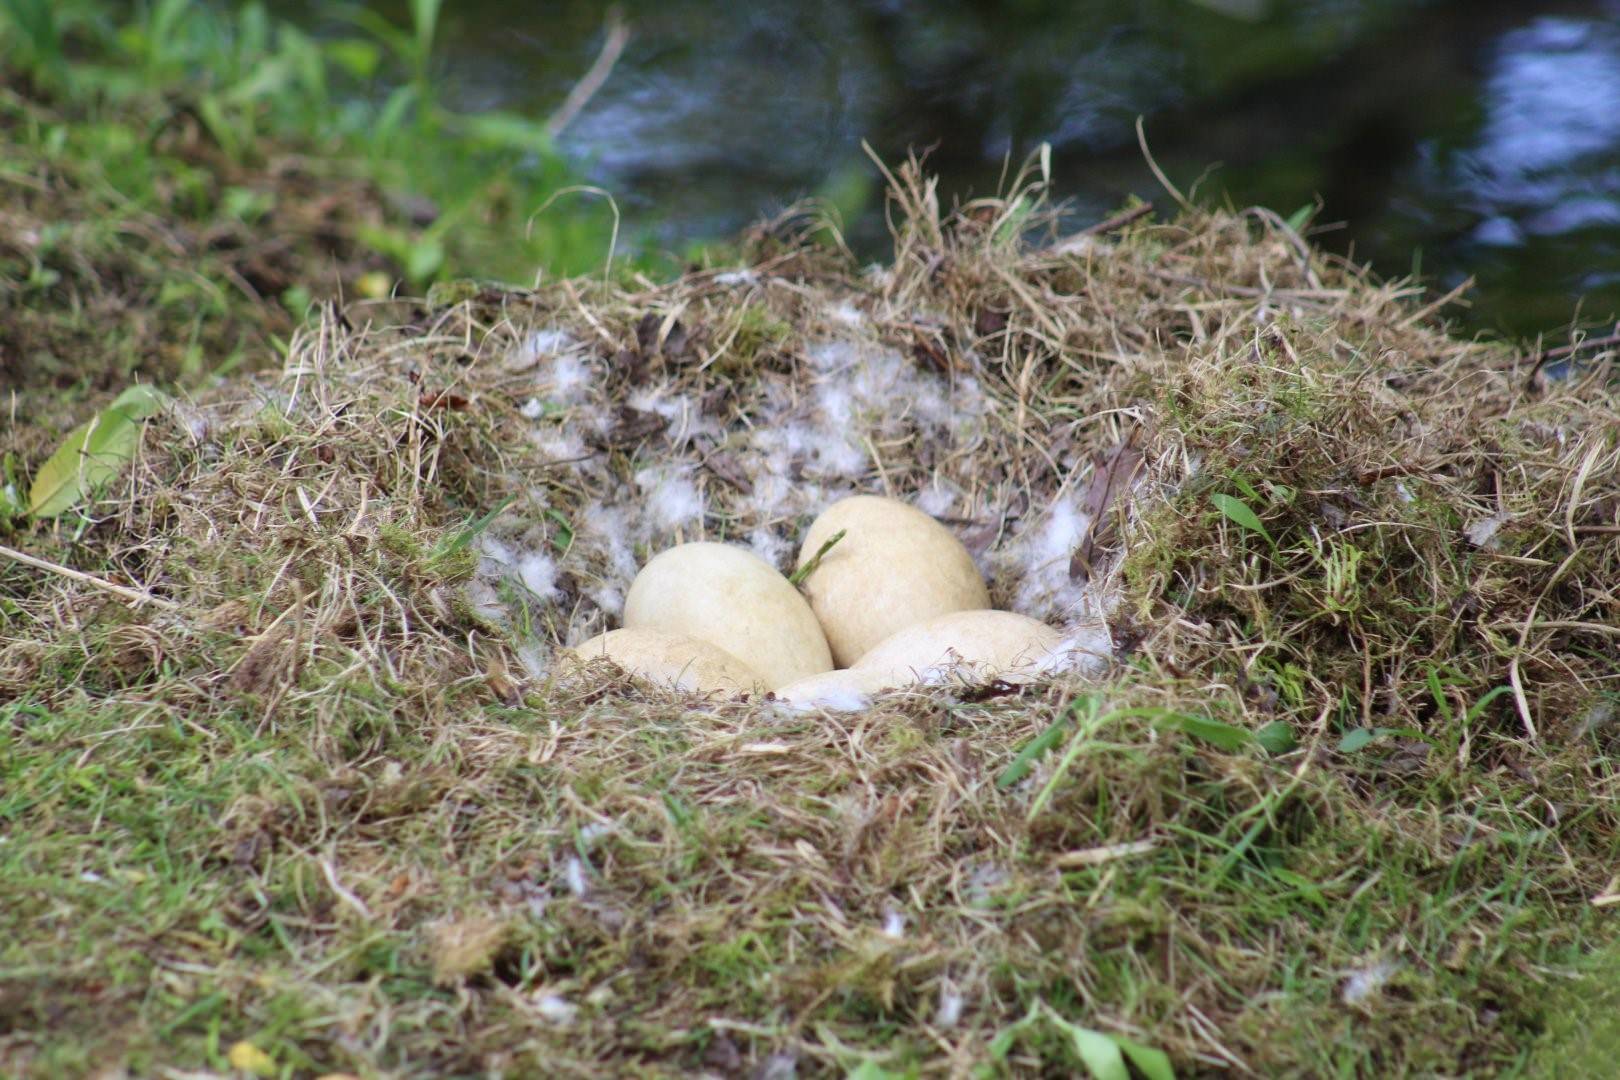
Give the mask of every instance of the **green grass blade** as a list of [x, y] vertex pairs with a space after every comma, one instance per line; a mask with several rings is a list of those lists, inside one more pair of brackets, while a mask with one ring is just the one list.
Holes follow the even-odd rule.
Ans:
[[1232, 496], [1222, 493], [1217, 493], [1210, 496], [1211, 503], [1223, 516], [1245, 530], [1259, 534], [1269, 542], [1273, 540], [1256, 513], [1244, 502]]
[[1071, 714], [1066, 712], [1051, 723], [1033, 739], [1021, 749], [997, 777], [995, 784], [997, 788], [1004, 791], [1017, 784], [1029, 774], [1038, 758], [1056, 746], [1071, 724]]

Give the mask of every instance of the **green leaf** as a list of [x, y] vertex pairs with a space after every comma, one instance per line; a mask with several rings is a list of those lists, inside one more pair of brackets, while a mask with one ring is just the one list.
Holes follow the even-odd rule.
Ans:
[[1346, 753], [1352, 753], [1363, 749], [1370, 745], [1379, 737], [1380, 729], [1362, 727], [1351, 730], [1342, 737], [1338, 746], [1338, 751]]
[[575, 533], [568, 518], [555, 508], [548, 508], [544, 514], [556, 523], [557, 527], [551, 538], [551, 542], [559, 555], [565, 555], [570, 549], [574, 540]]
[[1207, 742], [1224, 751], [1233, 752], [1243, 748], [1255, 737], [1249, 730], [1206, 717], [1188, 714], [1174, 714], [1172, 718], [1178, 728], [1187, 734]]
[[134, 419], [143, 420], [155, 415], [171, 401], [168, 395], [148, 385], [138, 385], [126, 389], [115, 399], [108, 408], [122, 410], [130, 414]]
[[218, 94], [201, 94], [196, 101], [197, 115], [202, 119], [210, 134], [220, 145], [228, 157], [236, 159], [239, 155], [241, 141], [226, 112], [224, 103]]
[[72, 431], [36, 474], [30, 489], [28, 513], [37, 518], [55, 517], [92, 495], [116, 477], [133, 458], [139, 441], [141, 421], [157, 412], [167, 398], [146, 385], [128, 388], [106, 409]]
[[1393, 737], [1413, 739], [1432, 743], [1433, 741], [1426, 733], [1414, 728], [1385, 728], [1381, 727], [1367, 728], [1355, 728], [1344, 735], [1338, 746], [1339, 751], [1348, 753], [1362, 750], [1374, 742]]
[[26, 40], [30, 61], [47, 70], [54, 76], [62, 74], [65, 70], [61, 45], [61, 34], [53, 8], [53, 0], [6, 0], [0, 8]]
[[1148, 1080], [1175, 1080], [1175, 1075], [1169, 1056], [1163, 1051], [1149, 1047], [1123, 1036], [1113, 1036], [1114, 1040], [1120, 1047], [1137, 1071]]
[[371, 129], [371, 139], [375, 148], [386, 147], [400, 131], [410, 110], [417, 102], [417, 89], [414, 85], [406, 84], [398, 87], [386, 98]]
[[867, 1059], [847, 1074], [848, 1080], [905, 1080], [916, 1075], [913, 1071], [897, 1072], [886, 1069], [873, 1060]]
[[1288, 227], [1297, 233], [1305, 226], [1315, 212], [1316, 208], [1314, 202], [1301, 206], [1286, 219]]
[[333, 64], [357, 80], [369, 80], [377, 71], [381, 61], [381, 53], [373, 43], [354, 38], [344, 38], [324, 43], [322, 47]]
[[416, 62], [425, 74], [426, 65], [434, 46], [442, 0], [411, 0], [411, 10], [415, 44]]
[[1210, 496], [1211, 503], [1222, 515], [1245, 530], [1257, 533], [1271, 543], [1272, 539], [1258, 516], [1247, 504], [1232, 496], [1222, 493], [1217, 493]]
[[445, 249], [443, 244], [435, 238], [424, 236], [411, 247], [406, 259], [406, 274], [415, 282], [425, 282], [432, 278], [445, 263]]
[[1233, 486], [1237, 488], [1240, 493], [1252, 503], [1261, 503], [1265, 501], [1258, 490], [1243, 475], [1230, 475], [1229, 479]]
[[1110, 1036], [1085, 1028], [1069, 1025], [1069, 1033], [1077, 1053], [1095, 1080], [1130, 1080], [1129, 1073], [1120, 1047]]
[[458, 125], [471, 137], [492, 146], [547, 157], [554, 153], [553, 141], [545, 125], [510, 112], [492, 111], [459, 118]]
[[1068, 1035], [1079, 1057], [1095, 1080], [1130, 1080], [1121, 1047], [1113, 1037], [1070, 1022], [1048, 1006], [1046, 1012], [1048, 1019], [1060, 1030]]
[[1273, 754], [1284, 754], [1296, 749], [1298, 744], [1291, 726], [1285, 721], [1277, 720], [1267, 724], [1255, 733], [1255, 738], [1264, 749]]

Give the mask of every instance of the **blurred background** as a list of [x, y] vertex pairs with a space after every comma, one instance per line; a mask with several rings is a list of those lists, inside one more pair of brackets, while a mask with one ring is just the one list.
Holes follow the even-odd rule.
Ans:
[[[632, 235], [670, 250], [725, 235], [808, 194], [826, 197], [841, 209], [856, 250], [875, 256], [882, 248], [881, 199], [861, 139], [888, 160], [922, 149], [950, 195], [993, 193], [1004, 164], [1049, 141], [1057, 188], [1080, 218], [1101, 218], [1132, 194], [1165, 201], [1141, 160], [1132, 124], [1142, 114], [1153, 150], [1173, 179], [1209, 200], [1270, 206], [1285, 215], [1318, 199], [1317, 241], [1396, 275], [1415, 271], [1443, 290], [1473, 276], [1480, 285], [1465, 323], [1524, 336], [1567, 326], [1579, 305], [1585, 322], [1600, 323], [1620, 310], [1620, 0], [1016, 0], [990, 2], [630, 0], [618, 9], [631, 34], [608, 79], [562, 133], [558, 148], [618, 200]], [[442, 11], [435, 62], [449, 103], [460, 110], [506, 109], [543, 118], [558, 106], [604, 45], [604, 5], [583, 0], [451, 0]], [[342, 29], [327, 3], [285, 0], [272, 8], [318, 34]], [[375, 0], [370, 9], [403, 26], [412, 18], [405, 0]]]
[[[1471, 307], [1449, 310], [1461, 329], [1528, 338], [1610, 326], [1620, 311], [1620, 0], [820, 0], [626, 0], [617, 7], [581, 0], [0, 0], [0, 135], [14, 175], [0, 241], [0, 316], [43, 319], [47, 300], [65, 320], [92, 293], [166, 318], [119, 369], [202, 373], [251, 353], [219, 318], [242, 321], [261, 339], [332, 293], [377, 297], [469, 276], [514, 281], [601, 269], [612, 242], [619, 267], [666, 275], [697, 259], [724, 260], [737, 231], [808, 196], [836, 208], [855, 252], [873, 260], [886, 254], [882, 191], [863, 139], [888, 163], [924, 151], [947, 200], [996, 193], [1007, 168], [1049, 143], [1056, 190], [1077, 225], [1103, 218], [1136, 196], [1172, 210], [1136, 144], [1137, 117], [1167, 174], [1206, 203], [1260, 204], [1309, 224], [1314, 240], [1391, 276], [1416, 275], [1439, 292], [1475, 278]], [[22, 356], [33, 370], [80, 371], [75, 323], [0, 331], [0, 353]], [[178, 333], [191, 343], [178, 361], [152, 360]], [[146, 224], [170, 223], [162, 243]]]

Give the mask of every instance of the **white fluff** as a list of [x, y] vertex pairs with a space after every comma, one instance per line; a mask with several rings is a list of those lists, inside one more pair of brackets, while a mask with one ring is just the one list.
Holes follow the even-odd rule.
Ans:
[[[602, 585], [587, 589], [585, 594], [602, 612], [615, 617], [621, 614], [624, 601], [624, 593], [620, 588], [610, 585]], [[593, 627], [570, 637], [569, 644], [578, 644], [601, 631]]]
[[534, 356], [539, 357], [559, 354], [568, 351], [574, 347], [576, 340], [568, 331], [553, 327], [548, 327], [536, 331], [526, 339], [525, 345]]
[[542, 381], [548, 389], [550, 398], [562, 404], [573, 405], [582, 402], [588, 395], [592, 373], [589, 365], [584, 357], [577, 353], [567, 352], [554, 357]]
[[934, 1020], [935, 1026], [944, 1029], [954, 1028], [960, 1021], [964, 1010], [965, 998], [949, 984], [945, 983], [941, 986], [938, 1006]]
[[793, 546], [787, 539], [770, 529], [758, 528], [748, 534], [748, 547], [764, 561], [779, 570], [784, 568], [792, 557]]
[[578, 856], [571, 855], [565, 865], [565, 878], [568, 889], [576, 898], [582, 898], [588, 893], [588, 883], [584, 863]]
[[543, 601], [556, 601], [558, 594], [556, 582], [557, 568], [555, 560], [544, 551], [534, 550], [519, 556], [516, 563], [517, 575], [526, 589], [537, 598]]
[[941, 485], [937, 476], [935, 481], [918, 493], [915, 500], [916, 507], [936, 518], [949, 516], [956, 506], [957, 493]]
[[536, 1010], [543, 1019], [560, 1026], [569, 1024], [574, 1020], [578, 1012], [578, 1007], [557, 994], [541, 993], [534, 998]]
[[828, 306], [826, 310], [829, 317], [834, 321], [849, 327], [858, 327], [866, 323], [866, 316], [847, 299], [841, 299], [836, 303]]
[[570, 425], [547, 425], [533, 429], [529, 437], [548, 462], [573, 462], [576, 466], [586, 455], [586, 447], [577, 429]]
[[1113, 642], [1111, 633], [1106, 623], [1088, 616], [1075, 625], [1062, 641], [1034, 670], [1043, 673], [1055, 673], [1072, 671], [1088, 675], [1100, 674], [1113, 660]]
[[684, 526], [702, 522], [705, 510], [704, 497], [692, 477], [694, 470], [692, 466], [654, 466], [639, 471], [635, 476], [635, 484], [645, 497], [645, 510], [653, 524], [661, 531], [668, 532]]
[[579, 829], [579, 842], [585, 849], [589, 850], [594, 847], [598, 840], [613, 833], [615, 829], [612, 824], [605, 822], [592, 822]]
[[549, 672], [551, 651], [549, 647], [533, 640], [520, 643], [514, 649], [515, 654], [524, 671], [530, 678], [538, 680], [544, 679]]
[[514, 346], [506, 358], [506, 365], [509, 370], [524, 370], [545, 359], [571, 349], [576, 343], [572, 335], [561, 329], [548, 327], [530, 333]]
[[1512, 515], [1504, 512], [1498, 513], [1472, 523], [1465, 528], [1464, 535], [1473, 546], [1482, 550], [1495, 551], [1501, 547], [1497, 535], [1501, 528], [1512, 520]]
[[505, 626], [508, 620], [508, 611], [497, 590], [491, 582], [481, 577], [476, 577], [467, 584], [467, 600], [474, 614], [479, 618], [498, 626]]
[[1014, 569], [1019, 585], [1014, 604], [1016, 610], [1036, 618], [1072, 621], [1089, 607], [1086, 587], [1071, 580], [1069, 572], [1070, 559], [1090, 527], [1090, 518], [1069, 499], [1058, 499], [1045, 515], [1024, 529], [1011, 546], [1011, 553], [1017, 564]]
[[853, 479], [861, 476], [867, 471], [870, 461], [867, 451], [849, 439], [841, 436], [832, 436], [817, 446], [813, 454], [814, 470], [824, 476], [847, 479]]
[[581, 513], [576, 532], [576, 542], [583, 540], [604, 553], [609, 573], [627, 585], [636, 573], [637, 568], [626, 510], [621, 506], [609, 506], [599, 502], [591, 502]]
[[1341, 992], [1341, 997], [1345, 1004], [1358, 1005], [1380, 992], [1397, 969], [1397, 965], [1389, 961], [1380, 961], [1370, 966], [1351, 973], [1346, 979]]

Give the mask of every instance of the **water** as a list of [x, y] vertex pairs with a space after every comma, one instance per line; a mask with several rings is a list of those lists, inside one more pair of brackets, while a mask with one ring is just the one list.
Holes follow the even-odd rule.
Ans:
[[[671, 251], [730, 233], [808, 194], [826, 195], [848, 212], [851, 236], [869, 255], [881, 252], [881, 198], [862, 138], [888, 161], [925, 146], [948, 195], [994, 192], [1004, 164], [1049, 141], [1058, 190], [1084, 219], [1101, 217], [1133, 193], [1168, 203], [1139, 157], [1133, 124], [1142, 115], [1156, 156], [1173, 178], [1209, 199], [1268, 205], [1286, 214], [1320, 197], [1319, 241], [1392, 275], [1416, 271], [1441, 290], [1472, 276], [1480, 283], [1467, 325], [1515, 334], [1558, 333], [1579, 313], [1584, 326], [1620, 315], [1620, 0], [1015, 0], [1011, 2], [834, 0], [818, 3], [632, 0], [621, 8], [634, 36], [610, 79], [565, 133], [562, 144], [596, 183], [614, 192], [631, 225]], [[503, 107], [545, 117], [592, 62], [603, 39], [603, 5], [577, 0], [547, 0], [518, 7], [494, 0], [451, 0], [444, 15], [440, 57], [458, 108]], [[376, 8], [403, 23], [404, 3], [373, 0]]]

